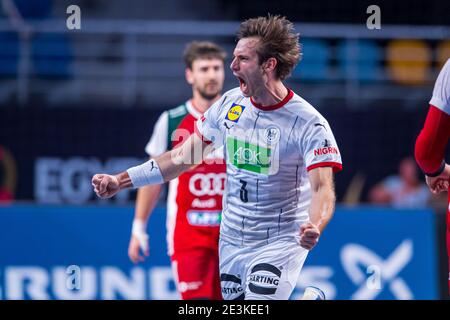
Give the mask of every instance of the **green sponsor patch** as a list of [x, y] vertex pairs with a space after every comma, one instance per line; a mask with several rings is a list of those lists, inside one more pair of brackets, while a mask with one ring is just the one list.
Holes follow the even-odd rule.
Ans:
[[249, 143], [249, 142], [239, 140], [233, 137], [227, 137], [227, 146], [228, 162], [231, 163], [238, 168], [261, 174], [268, 174], [271, 163], [271, 149], [269, 148]]

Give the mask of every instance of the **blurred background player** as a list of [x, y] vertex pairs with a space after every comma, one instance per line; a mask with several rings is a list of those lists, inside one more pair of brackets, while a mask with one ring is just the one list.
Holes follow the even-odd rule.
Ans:
[[[432, 193], [438, 193], [448, 191], [450, 175], [450, 167], [445, 161], [444, 157], [445, 151], [450, 135], [450, 58], [445, 64], [436, 81], [432, 98], [429, 103], [429, 110], [422, 130], [417, 138], [415, 148], [415, 154], [416, 160], [426, 177], [426, 181]], [[447, 251], [449, 259], [449, 270], [450, 268], [450, 205], [447, 209], [447, 229], [446, 233], [447, 243]], [[449, 273], [448, 284], [450, 294], [450, 271]]]
[[[221, 299], [218, 257], [218, 244], [225, 176], [225, 163], [202, 164], [186, 172], [170, 182], [167, 203], [167, 232], [168, 252], [171, 257], [174, 275], [177, 282], [177, 288], [183, 299]], [[220, 97], [224, 81], [224, 63], [226, 56], [225, 51], [215, 43], [194, 41], [187, 45], [184, 54], [186, 80], [192, 87], [192, 98], [176, 108], [164, 112], [159, 118], [154, 128], [152, 136], [145, 149], [150, 157], [156, 157], [177, 146], [193, 133], [196, 120]], [[149, 256], [149, 247], [146, 229], [148, 219], [156, 205], [161, 192], [162, 185], [144, 186], [138, 190], [132, 233], [129, 245], [129, 257], [135, 263], [143, 261], [144, 257], [139, 254], [140, 248], [145, 256]], [[220, 150], [212, 155], [223, 158]]]

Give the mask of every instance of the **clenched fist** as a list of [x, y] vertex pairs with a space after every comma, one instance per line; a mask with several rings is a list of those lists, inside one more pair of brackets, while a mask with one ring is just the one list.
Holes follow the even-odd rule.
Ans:
[[109, 198], [113, 196], [120, 191], [120, 184], [118, 179], [116, 176], [104, 174], [95, 174], [92, 179], [92, 185], [97, 196], [101, 198]]
[[304, 248], [308, 250], [311, 250], [318, 242], [320, 235], [320, 231], [317, 226], [316, 226], [310, 222], [303, 224], [300, 229], [300, 245]]

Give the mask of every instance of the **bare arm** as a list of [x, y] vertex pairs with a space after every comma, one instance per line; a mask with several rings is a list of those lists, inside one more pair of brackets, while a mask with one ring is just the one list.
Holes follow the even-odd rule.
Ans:
[[192, 134], [181, 146], [163, 154], [155, 159], [159, 166], [165, 181], [165, 183], [177, 177], [184, 172], [196, 166], [201, 163], [207, 154], [207, 150], [209, 150], [208, 144], [203, 141], [197, 134]]
[[[135, 263], [141, 262], [145, 260], [145, 256], [149, 256], [150, 252], [149, 247], [149, 238], [147, 232], [147, 223], [158, 201], [161, 190], [161, 185], [148, 185], [138, 189], [132, 231], [128, 249], [128, 255], [131, 261]], [[139, 255], [141, 249], [144, 255], [144, 256]]]
[[333, 181], [333, 173], [331, 167], [320, 167], [310, 170], [308, 173], [311, 186], [312, 198], [309, 212], [310, 222], [302, 225], [300, 233], [301, 233], [301, 245], [310, 251], [317, 243], [320, 235], [333, 216], [335, 204], [335, 195]]
[[[164, 183], [177, 177], [182, 173], [202, 162], [205, 150], [208, 150], [208, 144], [201, 139], [198, 135], [193, 134], [179, 147], [163, 154], [153, 159], [158, 167]], [[111, 197], [121, 190], [124, 189], [134, 187], [127, 170], [116, 175], [98, 174], [94, 175], [92, 182], [95, 191], [99, 197], [106, 198]]]
[[147, 222], [157, 204], [162, 187], [161, 185], [149, 185], [139, 188], [137, 194], [135, 210], [135, 214], [134, 218]]
[[321, 233], [333, 216], [335, 204], [335, 193], [334, 189], [332, 167], [320, 167], [309, 171], [309, 179], [311, 184], [312, 196], [309, 216], [310, 214], [310, 221], [318, 227]]

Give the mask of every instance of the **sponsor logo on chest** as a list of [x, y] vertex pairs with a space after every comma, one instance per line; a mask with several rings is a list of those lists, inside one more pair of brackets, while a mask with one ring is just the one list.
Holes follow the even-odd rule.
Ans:
[[268, 174], [271, 163], [272, 150], [268, 147], [264, 147], [257, 144], [253, 144], [248, 142], [239, 140], [233, 137], [227, 137], [227, 148], [228, 158], [229, 162], [238, 168], [247, 170], [252, 172], [264, 174]]
[[245, 106], [234, 104], [236, 103], [233, 103], [226, 115], [225, 118], [227, 120], [237, 123], [239, 120], [244, 110], [245, 110]]
[[216, 226], [220, 225], [221, 217], [221, 212], [219, 211], [196, 211], [190, 210], [187, 214], [187, 218], [190, 225], [197, 226]]

